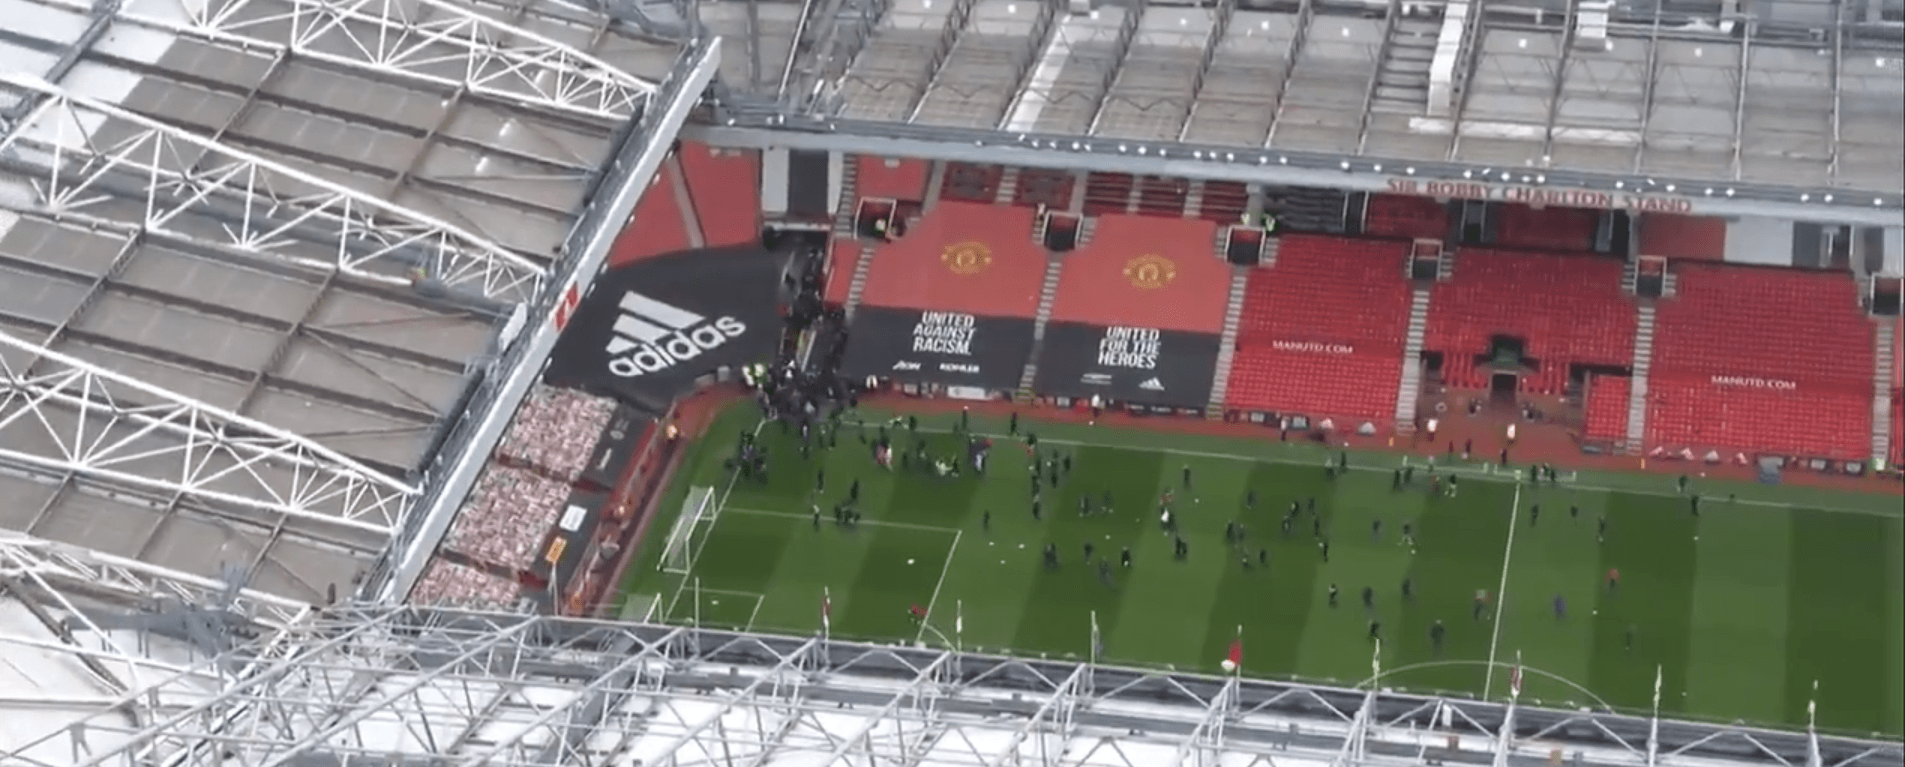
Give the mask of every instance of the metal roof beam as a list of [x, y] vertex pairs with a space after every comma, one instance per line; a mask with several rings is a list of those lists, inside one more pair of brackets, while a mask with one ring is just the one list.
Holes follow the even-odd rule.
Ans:
[[1639, 138], [1635, 146], [1631, 170], [1637, 174], [1645, 171], [1653, 115], [1656, 108], [1657, 86], [1660, 76], [1659, 54], [1662, 43], [1662, 25], [1660, 19], [1656, 18], [1648, 37], [1644, 78], [1642, 85], [1642, 100], [1640, 113]]
[[1401, 0], [1388, 0], [1382, 39], [1379, 44], [1375, 63], [1365, 89], [1360, 111], [1356, 154], [1360, 155], [1365, 151], [1372, 122], [1372, 110], [1386, 61], [1391, 52], [1397, 26], [1400, 20], [1403, 6]]
[[[1206, 764], [1203, 758], [1193, 760], [1202, 740], [1210, 740], [1209, 747], [1220, 748], [1223, 741], [1223, 727], [1225, 720], [1234, 710], [1239, 678], [1233, 675], [1226, 678], [1222, 688], [1210, 699], [1201, 719], [1185, 737], [1169, 764], [1175, 767], [1182, 767], [1187, 764]], [[1356, 729], [1352, 728], [1352, 738]]]
[[983, 763], [988, 767], [1001, 767], [1019, 763], [1018, 752], [1021, 744], [1037, 730], [1040, 724], [1060, 710], [1062, 705], [1069, 706], [1067, 699], [1078, 694], [1081, 687], [1093, 672], [1093, 664], [1077, 664], [1071, 673], [1047, 695], [1036, 711], [1014, 730], [1007, 743], [992, 757]]
[[[341, 271], [358, 278], [403, 287], [418, 281], [410, 269], [421, 266], [428, 280], [515, 302], [535, 293], [545, 275], [543, 268], [502, 246], [420, 212], [378, 200], [303, 171], [236, 150], [180, 128], [17, 74], [0, 73], [0, 85], [47, 96], [45, 103], [0, 142], [0, 152], [43, 164], [45, 175], [35, 180], [34, 201], [49, 212], [84, 211], [101, 200], [93, 184], [126, 175], [142, 180], [143, 227], [204, 240], [203, 232], [171, 232], [170, 225], [179, 217], [236, 195], [245, 203], [238, 225], [223, 233], [231, 245], [268, 253], [308, 268]], [[288, 233], [297, 227], [327, 226], [337, 252], [322, 260], [286, 248]], [[107, 146], [94, 141], [93, 127], [109, 123], [129, 129]], [[388, 264], [389, 259], [420, 252], [428, 261], [422, 264]], [[352, 252], [347, 245], [368, 241], [378, 246], [367, 252]]]
[[1748, 86], [1750, 79], [1752, 40], [1756, 26], [1756, 21], [1750, 17], [1741, 22], [1746, 25], [1746, 31], [1739, 41], [1740, 51], [1737, 74], [1737, 86], [1732, 128], [1730, 171], [1732, 180], [1740, 180], [1743, 175], [1743, 152], [1745, 115], [1748, 97]]
[[[172, 0], [124, 0], [121, 21], [173, 33], [185, 39], [232, 39], [253, 49], [281, 47], [303, 57], [404, 79], [433, 83], [443, 90], [465, 89], [532, 109], [620, 119], [633, 115], [657, 85], [543, 35], [489, 17], [446, 0], [414, 0], [408, 4], [376, 0], [275, 0], [290, 7], [285, 11], [250, 0], [217, 0], [201, 3]], [[80, 7], [78, 0], [36, 0], [50, 4]], [[459, 60], [446, 63], [446, 48]]]
[[916, 122], [930, 95], [938, 84], [948, 62], [969, 25], [972, 10], [976, 0], [954, 0], [954, 4], [948, 12], [932, 57], [927, 63], [926, 74], [907, 109], [905, 122]]
[[1013, 79], [1012, 89], [1003, 109], [992, 122], [997, 130], [1007, 130], [1019, 107], [1030, 93], [1031, 79], [1041, 59], [1061, 30], [1062, 21], [1059, 17], [1064, 0], [1037, 0], [1038, 14], [1027, 40], [1024, 56]]
[[[870, 733], [896, 711], [910, 698], [916, 702], [921, 698], [920, 687], [927, 684], [956, 657], [956, 652], [946, 651], [940, 653], [929, 663], [919, 669], [909, 684], [892, 694], [890, 699], [878, 713], [865, 719], [852, 734], [839, 740], [832, 752], [816, 764], [826, 765], [840, 764], [859, 744], [868, 739]], [[867, 746], [868, 764], [875, 763], [870, 742]]]
[[1841, 159], [1844, 44], [1848, 28], [1846, 2], [1836, 2], [1835, 6], [1835, 23], [1832, 33], [1832, 53], [1830, 66], [1831, 96], [1830, 121], [1828, 183], [1837, 183]]
[[1561, 50], [1550, 93], [1541, 153], [1541, 163], [1545, 168], [1552, 156], [1558, 119], [1560, 115], [1571, 58], [1580, 22], [1580, 0], [1568, 0], [1563, 33], [1560, 38]]
[[1292, 29], [1292, 35], [1286, 50], [1285, 66], [1276, 91], [1277, 102], [1273, 108], [1272, 117], [1260, 144], [1261, 148], [1271, 148], [1288, 101], [1290, 85], [1293, 81], [1314, 17], [1314, 0], [1298, 0], [1298, 8]]
[[1147, 9], [1147, 0], [1132, 0], [1123, 8], [1124, 15], [1114, 49], [1111, 67], [1105, 73], [1094, 100], [1090, 119], [1083, 134], [1089, 136], [1096, 136], [1099, 132], [1106, 109], [1111, 100], [1112, 94], [1124, 73]]
[[[779, 682], [784, 674], [792, 672], [797, 673], [801, 663], [815, 650], [823, 640], [814, 636], [794, 650], [781, 656], [773, 667], [765, 670], [744, 688], [734, 694], [724, 696], [720, 708], [695, 725], [686, 729], [657, 753], [673, 756], [688, 744], [693, 742], [742, 701], [752, 702], [759, 691], [763, 688]], [[837, 753], [834, 758], [824, 760], [818, 764], [836, 764], [839, 760]], [[842, 750], [852, 740], [843, 741]]]
[[1487, 20], [1488, 0], [1475, 0], [1471, 5], [1464, 30], [1464, 43], [1457, 61], [1458, 70], [1453, 74], [1460, 78], [1461, 86], [1455, 98], [1455, 105], [1450, 123], [1450, 144], [1445, 159], [1449, 162], [1457, 162], [1469, 103], [1483, 51], [1488, 25]]
[[1180, 125], [1176, 135], [1178, 142], [1187, 139], [1206, 80], [1225, 39], [1239, 0], [1217, 0], [1213, 12], [1212, 23], [1202, 53], [1202, 57], [1196, 73]]

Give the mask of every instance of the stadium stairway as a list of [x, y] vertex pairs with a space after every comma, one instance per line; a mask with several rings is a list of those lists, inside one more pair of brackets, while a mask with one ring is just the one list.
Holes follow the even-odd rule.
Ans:
[[1887, 320], [1877, 323], [1875, 335], [1875, 371], [1873, 401], [1873, 414], [1872, 455], [1874, 460], [1882, 460], [1891, 454], [1892, 428], [1890, 411], [1892, 394], [1899, 382], [1894, 381], [1895, 323]]
[[1183, 217], [1189, 219], [1201, 218], [1202, 213], [1203, 201], [1206, 183], [1203, 179], [1195, 179], [1190, 181], [1185, 198], [1184, 205]]
[[861, 299], [876, 247], [875, 243], [860, 241], [855, 225], [858, 203], [858, 163], [851, 158], [842, 165], [840, 195], [832, 231], [832, 239], [837, 242], [857, 242], [860, 250], [854, 265], [853, 274], [843, 310], [850, 319]]
[[1407, 435], [1413, 433], [1422, 377], [1422, 353], [1425, 341], [1432, 291], [1429, 285], [1418, 284], [1413, 290], [1401, 373], [1396, 400], [1396, 432]]
[[1248, 287], [1249, 267], [1233, 266], [1233, 274], [1211, 393], [1206, 412], [1209, 419], [1218, 420], [1225, 418], [1225, 404], [1231, 367], [1234, 359]]
[[935, 208], [940, 199], [947, 171], [947, 163], [943, 161], [934, 161], [931, 166], [924, 198], [922, 205], [923, 209], [929, 211]]
[[1062, 272], [1063, 258], [1055, 253], [1047, 253], [1048, 263], [1041, 288], [1038, 306], [1035, 314], [1034, 341], [1031, 352], [1024, 366], [1019, 386], [1014, 398], [1019, 404], [1029, 404], [1036, 398], [1033, 389], [1037, 371], [1037, 361], [1041, 355], [1045, 332], [1052, 314]]
[[690, 246], [695, 249], [705, 248], [707, 244], [699, 216], [689, 189], [684, 169], [678, 153], [672, 152], [666, 156], [665, 162], [672, 172], [666, 176], [670, 179], [671, 191], [677, 201]]
[[1277, 261], [1277, 258], [1280, 247], [1281, 238], [1273, 235], [1266, 238], [1264, 249], [1258, 265], [1265, 267], [1274, 267]]
[[998, 182], [994, 200], [994, 204], [1005, 205], [1012, 205], [1017, 194], [1020, 169], [1016, 166], [1006, 166], [1003, 170]]
[[1650, 371], [1654, 344], [1656, 320], [1656, 310], [1653, 301], [1642, 300], [1637, 309], [1637, 322], [1634, 343], [1626, 430], [1625, 449], [1632, 454], [1642, 452], [1645, 433]]

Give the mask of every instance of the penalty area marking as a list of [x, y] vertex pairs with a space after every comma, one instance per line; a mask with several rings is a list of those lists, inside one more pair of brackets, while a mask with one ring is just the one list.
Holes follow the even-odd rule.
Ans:
[[[937, 601], [949, 576], [951, 567], [963, 536], [963, 530], [951, 527], [877, 520], [867, 520], [857, 524], [951, 534], [953, 539], [947, 550], [939, 577], [926, 607], [927, 615], [930, 620]], [[811, 519], [812, 515], [792, 512], [741, 508], [728, 508], [725, 513], [788, 519]], [[920, 630], [916, 635], [915, 646], [922, 641], [929, 627], [927, 622], [922, 621]]]

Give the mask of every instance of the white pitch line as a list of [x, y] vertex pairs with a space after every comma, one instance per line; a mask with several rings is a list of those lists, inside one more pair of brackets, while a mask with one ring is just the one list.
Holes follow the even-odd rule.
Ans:
[[916, 636], [914, 645], [918, 645], [922, 642], [941, 591], [948, 576], [960, 542], [963, 536], [963, 531], [954, 530], [954, 540], [947, 552], [944, 566], [928, 604], [926, 608], [926, 616], [921, 622], [921, 628]]
[[[879, 520], [866, 520], [857, 524], [863, 525], [951, 533], [959, 533], [958, 528], [941, 526]], [[725, 509], [729, 513], [755, 516], [794, 519], [811, 519], [812, 514], [773, 510], [743, 508]]]
[[743, 632], [752, 632], [755, 621], [765, 602], [765, 594], [754, 594], [755, 605], [746, 624], [743, 628]]
[[[663, 614], [671, 614], [682, 593], [696, 578], [694, 571], [699, 567], [701, 555], [707, 544], [713, 537], [714, 527], [719, 521], [719, 515], [740, 478], [741, 473], [738, 468], [731, 472], [729, 480], [719, 499], [715, 504], [709, 524], [709, 532], [699, 544], [695, 545], [687, 572]], [[764, 419], [756, 423], [752, 433], [757, 436], [767, 424], [768, 420]], [[688, 533], [691, 537], [693, 532], [691, 528]]]
[[[1164, 448], [1140, 447], [1082, 440], [1039, 437], [1040, 444], [1104, 447], [1166, 454], [1187, 457], [1281, 464], [1321, 466], [1317, 461], [1284, 457]], [[1901, 515], [1884, 511], [1736, 498], [1727, 504], [1786, 510], [1844, 514], [1900, 520]], [[1440, 473], [1474, 477], [1486, 481], [1519, 483], [1518, 472], [1505, 474], [1458, 465], [1444, 465], [1436, 467]], [[1570, 478], [1563, 486], [1570, 489], [1598, 492], [1614, 492], [1664, 498], [1680, 497], [1680, 493], [1577, 483]], [[1399, 463], [1393, 466], [1351, 466], [1350, 471], [1389, 472], [1404, 465]], [[969, 431], [971, 435], [998, 439], [1021, 439], [1022, 435]], [[936, 434], [956, 433], [951, 429], [923, 426], [917, 431]], [[1366, 448], [1354, 448], [1360, 453], [1374, 452]], [[1612, 469], [1608, 473], [1638, 473]], [[1563, 474], [1569, 477], [1579, 477], [1576, 471]], [[1822, 490], [1826, 492], [1844, 492], [1827, 489]], [[1403, 454], [1405, 460], [1414, 456]]]
[[1492, 678], [1496, 661], [1503, 614], [1506, 606], [1505, 591], [1509, 578], [1510, 564], [1520, 508], [1521, 483], [1517, 482], [1509, 514], [1509, 527], [1505, 548], [1500, 582], [1492, 600], [1494, 611], [1493, 625], [1485, 675], [1484, 689], [1480, 699], [1486, 701], [1492, 685]]

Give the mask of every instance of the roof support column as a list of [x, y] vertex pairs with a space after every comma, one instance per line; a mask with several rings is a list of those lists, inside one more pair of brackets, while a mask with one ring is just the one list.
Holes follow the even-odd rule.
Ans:
[[1356, 155], [1364, 154], [1371, 125], [1371, 108], [1382, 77], [1384, 66], [1391, 53], [1396, 28], [1403, 10], [1403, 3], [1399, 0], [1389, 0], [1385, 14], [1385, 20], [1382, 39], [1377, 50], [1376, 59], [1366, 86], [1360, 111], [1358, 136]]
[[946, 65], [968, 26], [975, 0], [954, 0], [953, 6], [948, 12], [932, 57], [926, 67], [926, 75], [907, 112], [906, 122], [911, 123], [917, 120], [929, 96], [937, 85]]
[[1635, 145], [1632, 167], [1633, 172], [1640, 173], [1645, 169], [1652, 117], [1655, 110], [1657, 84], [1660, 76], [1659, 67], [1660, 34], [1662, 29], [1661, 20], [1656, 16], [1647, 43], [1645, 71], [1642, 86], [1642, 101], [1640, 107], [1638, 138]]
[[1046, 720], [1056, 713], [1070, 709], [1072, 704], [1068, 699], [1078, 695], [1084, 681], [1090, 674], [1091, 664], [1078, 664], [1068, 677], [1055, 688], [1035, 712], [1013, 732], [1008, 741], [995, 756], [982, 762], [989, 767], [1001, 767], [1019, 764], [1018, 751], [1021, 744]]
[[1217, 0], [1209, 32], [1198, 69], [1195, 76], [1176, 139], [1181, 142], [1186, 140], [1204, 86], [1217, 54], [1227, 37], [1228, 28], [1236, 10], [1237, 0]]
[[1217, 694], [1209, 701], [1203, 717], [1185, 738], [1170, 763], [1175, 767], [1182, 767], [1187, 764], [1199, 765], [1207, 763], [1205, 759], [1192, 757], [1202, 748], [1212, 748], [1220, 759], [1223, 740], [1223, 726], [1227, 718], [1235, 712], [1239, 683], [1239, 677], [1233, 674], [1227, 677]]
[[1843, 114], [1842, 110], [1844, 43], [1847, 27], [1846, 2], [1837, 2], [1835, 6], [1835, 24], [1832, 34], [1832, 51], [1830, 71], [1831, 96], [1829, 149], [1828, 185], [1838, 180], [1841, 158], [1841, 143]]
[[1121, 78], [1137, 36], [1142, 26], [1147, 6], [1145, 0], [1133, 0], [1125, 9], [1113, 56], [1112, 67], [1105, 73], [1094, 104], [1091, 117], [1085, 132], [1086, 136], [1096, 136], [1112, 93]]
[[1580, 0], [1568, 0], [1564, 30], [1561, 40], [1561, 50], [1554, 77], [1547, 112], [1541, 156], [1542, 166], [1547, 166], [1552, 155], [1557, 123], [1566, 83], [1568, 71], [1579, 25]]

